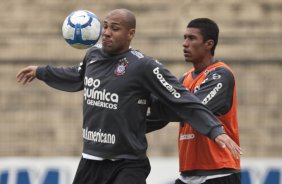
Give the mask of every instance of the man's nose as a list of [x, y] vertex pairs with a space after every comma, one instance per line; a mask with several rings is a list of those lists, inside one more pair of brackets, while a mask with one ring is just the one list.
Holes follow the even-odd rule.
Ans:
[[184, 40], [182, 44], [183, 47], [188, 47], [189, 45], [188, 41], [186, 40]]
[[104, 35], [110, 35], [110, 30], [107, 28], [103, 28], [102, 33]]

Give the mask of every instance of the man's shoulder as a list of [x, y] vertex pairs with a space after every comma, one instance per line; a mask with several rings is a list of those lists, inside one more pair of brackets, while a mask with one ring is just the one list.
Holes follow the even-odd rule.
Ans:
[[215, 81], [227, 83], [233, 84], [235, 80], [235, 77], [231, 69], [226, 65], [222, 65], [222, 66], [215, 67], [215, 68], [211, 70], [207, 76], [207, 78], [208, 78]]
[[137, 63], [141, 65], [153, 64], [155, 63], [162, 64], [159, 61], [152, 57], [147, 55], [142, 52], [138, 50], [133, 49], [131, 48], [128, 54], [129, 59], [133, 60], [132, 61]]
[[223, 61], [220, 60], [216, 61], [213, 65], [216, 70], [221, 71], [226, 71], [233, 72], [230, 66], [226, 63]]
[[145, 61], [150, 60], [150, 57], [145, 54], [139, 50], [138, 50], [131, 48], [129, 52], [128, 51], [128, 56], [132, 57], [135, 61]]
[[86, 50], [86, 57], [90, 57], [94, 55], [96, 56], [101, 55], [102, 55], [102, 47], [100, 47], [96, 45], [94, 45], [94, 46], [89, 48], [89, 49]]
[[215, 70], [211, 71], [211, 74], [215, 73], [224, 75], [225, 77], [225, 75], [228, 76], [234, 76], [233, 71], [227, 66], [220, 66], [215, 68], [213, 69]]

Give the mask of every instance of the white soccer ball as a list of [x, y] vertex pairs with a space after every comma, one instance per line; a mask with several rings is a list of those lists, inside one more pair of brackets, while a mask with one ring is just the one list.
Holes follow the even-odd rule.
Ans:
[[100, 21], [98, 17], [93, 13], [89, 11], [85, 10], [77, 10], [68, 15], [64, 21], [62, 28], [62, 30], [63, 36], [67, 43], [73, 47], [79, 49], [85, 49], [90, 47], [96, 44], [98, 41], [100, 37], [102, 29], [102, 26]]

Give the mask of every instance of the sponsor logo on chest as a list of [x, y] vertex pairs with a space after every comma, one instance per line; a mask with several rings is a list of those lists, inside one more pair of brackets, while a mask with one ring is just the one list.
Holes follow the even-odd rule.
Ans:
[[88, 105], [99, 107], [116, 110], [119, 100], [119, 95], [116, 93], [112, 93], [108, 91], [105, 89], [97, 89], [100, 87], [101, 81], [98, 79], [94, 79], [91, 77], [89, 77], [85, 76], [84, 81], [84, 99]]

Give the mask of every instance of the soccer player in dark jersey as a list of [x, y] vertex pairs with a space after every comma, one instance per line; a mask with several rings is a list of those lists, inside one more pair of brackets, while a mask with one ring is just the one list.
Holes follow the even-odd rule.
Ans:
[[[108, 13], [103, 22], [102, 47], [95, 46], [89, 49], [80, 65], [75, 67], [29, 66], [21, 69], [17, 75], [18, 81], [24, 84], [36, 78], [43, 81], [50, 86], [57, 89], [72, 92], [84, 90], [83, 107], [83, 123], [82, 127], [83, 145], [82, 157], [77, 170], [73, 183], [78, 184], [144, 184], [150, 171], [150, 164], [146, 154], [147, 145], [146, 136], [146, 116], [147, 110], [150, 104], [153, 111], [164, 117], [178, 121], [187, 121], [198, 131], [214, 140], [218, 144], [223, 147], [227, 147], [234, 157], [238, 157], [241, 148], [226, 134], [221, 124], [214, 115], [168, 71], [160, 62], [130, 47], [131, 42], [135, 34], [136, 21], [133, 13], [125, 9], [117, 9]], [[176, 107], [174, 116], [165, 117], [166, 108], [159, 107], [155, 102], [150, 102], [151, 94], [155, 95], [160, 101], [168, 106]]]
[[[228, 135], [239, 145], [239, 136], [237, 116], [236, 88], [234, 75], [231, 69], [224, 63], [214, 58], [215, 49], [218, 41], [219, 29], [215, 22], [207, 18], [199, 18], [191, 21], [188, 25], [184, 33], [183, 49], [185, 61], [193, 64], [194, 68], [188, 71], [180, 80], [187, 89], [193, 93], [216, 115], [223, 125]], [[179, 169], [181, 173], [179, 178], [174, 184], [241, 184], [240, 165], [240, 159], [236, 159], [227, 150], [223, 150], [211, 140], [201, 134], [187, 123], [183, 122], [180, 125], [178, 144], [179, 152]], [[151, 131], [159, 127], [160, 128], [169, 123], [164, 121], [148, 122], [148, 130]]]

